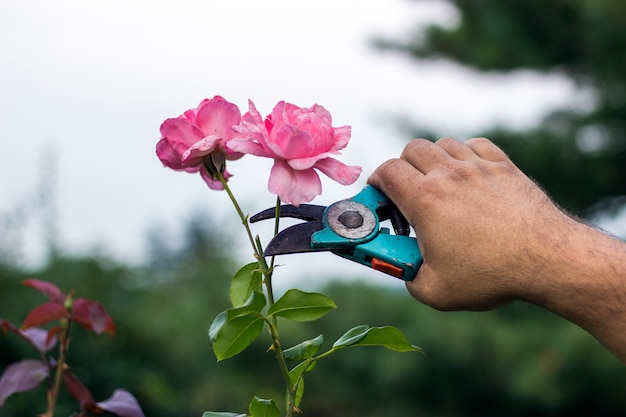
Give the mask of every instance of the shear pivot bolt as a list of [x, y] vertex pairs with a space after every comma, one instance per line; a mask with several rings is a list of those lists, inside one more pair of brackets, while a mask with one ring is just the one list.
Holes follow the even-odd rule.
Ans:
[[349, 210], [351, 211], [346, 211], [341, 214], [338, 219], [344, 226], [348, 228], [353, 229], [359, 228], [363, 223], [363, 219], [362, 215], [358, 212]]

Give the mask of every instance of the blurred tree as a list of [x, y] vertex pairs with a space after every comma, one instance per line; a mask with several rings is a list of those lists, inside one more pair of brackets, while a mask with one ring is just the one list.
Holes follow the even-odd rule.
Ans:
[[[339, 352], [323, 361], [306, 378], [306, 393], [302, 408], [307, 416], [467, 416], [528, 416], [621, 415], [626, 408], [624, 367], [582, 330], [542, 310], [519, 304], [477, 316], [471, 312], [442, 314], [413, 301], [405, 291], [391, 291], [382, 275], [380, 286], [357, 281], [343, 282], [338, 280], [319, 290], [334, 299], [339, 307], [322, 320], [309, 323], [280, 322], [286, 348], [324, 333], [326, 350], [346, 330], [360, 324], [397, 326], [406, 333], [410, 341], [425, 348], [426, 355], [391, 352], [381, 348], [361, 348]], [[223, 253], [195, 259], [192, 252], [179, 251], [187, 242], [170, 249], [168, 275], [151, 282], [151, 267], [130, 268], [105, 258], [54, 258], [40, 271], [23, 271], [0, 264], [0, 316], [19, 323], [31, 306], [42, 301], [42, 295], [18, 284], [21, 279], [34, 276], [51, 281], [64, 288], [75, 288], [78, 295], [101, 300], [117, 324], [116, 337], [94, 335], [75, 329], [69, 360], [73, 370], [99, 399], [107, 398], [115, 387], [124, 387], [137, 396], [147, 416], [198, 416], [208, 409], [245, 411], [245, 405], [252, 395], [275, 397], [282, 395], [281, 377], [275, 366], [273, 355], [267, 352], [269, 337], [263, 337], [242, 355], [217, 363], [205, 333], [216, 314], [228, 306], [228, 280], [237, 266]], [[31, 416], [42, 409], [43, 390], [14, 394], [0, 411], [1, 417]], [[9, 335], [0, 337], [0, 371], [10, 363], [30, 354], [22, 341]], [[59, 415], [70, 415], [73, 401], [64, 396]]]
[[[452, 4], [459, 12], [458, 24], [451, 27], [432, 25], [405, 40], [378, 39], [374, 44], [385, 50], [398, 51], [418, 59], [448, 59], [479, 71], [500, 72], [531, 70], [564, 74], [593, 95], [592, 104], [584, 109], [562, 109], [550, 115], [538, 126], [521, 133], [504, 128], [495, 128], [479, 134], [489, 137], [504, 148], [518, 166], [544, 186], [552, 197], [566, 209], [588, 216], [600, 213], [613, 213], [626, 204], [626, 52], [626, 32], [623, 25], [626, 20], [626, 2], [619, 0], [442, 0]], [[412, 134], [423, 135], [417, 128]]]
[[[170, 242], [165, 233], [156, 228], [148, 235], [152, 256], [151, 261], [140, 267], [130, 267], [103, 256], [77, 257], [53, 255], [45, 266], [37, 270], [25, 270], [18, 261], [13, 264], [5, 257], [0, 262], [0, 317], [19, 324], [31, 308], [43, 301], [42, 295], [19, 284], [24, 279], [34, 277], [52, 282], [67, 292], [74, 288], [77, 295], [101, 301], [114, 320], [118, 329], [114, 337], [87, 334], [78, 326], [74, 329], [68, 361], [73, 370], [92, 391], [96, 399], [107, 399], [116, 387], [123, 387], [137, 396], [147, 416], [197, 416], [212, 405], [227, 409], [250, 398], [256, 390], [255, 382], [242, 375], [240, 366], [255, 367], [271, 375], [274, 369], [272, 356], [265, 354], [266, 346], [259, 345], [242, 363], [228, 362], [217, 364], [208, 339], [207, 331], [215, 315], [229, 306], [228, 289], [231, 276], [238, 267], [231, 256], [232, 246], [221, 236], [216, 225], [193, 215], [185, 225], [182, 238], [177, 244]], [[31, 416], [45, 409], [45, 393], [42, 389], [26, 393], [14, 394], [0, 410], [0, 416]], [[26, 356], [35, 357], [37, 353], [16, 336], [0, 334], [0, 372], [9, 364]], [[75, 401], [64, 395], [60, 401], [59, 415], [70, 415]], [[281, 386], [280, 374], [276, 376], [277, 386]]]
[[302, 407], [306, 416], [426, 416], [542, 416], [621, 415], [626, 408], [626, 376], [622, 365], [581, 329], [543, 310], [520, 303], [511, 305], [501, 310], [481, 313], [480, 320], [475, 313], [463, 312], [443, 314], [413, 301], [406, 292], [360, 282], [336, 281], [322, 291], [332, 296], [339, 306], [327, 319], [309, 324], [309, 338], [323, 332], [327, 347], [347, 328], [360, 324], [379, 325], [392, 324], [402, 329], [410, 340], [424, 349], [426, 354], [402, 354], [375, 348], [362, 348], [341, 352], [321, 362], [306, 380], [306, 394]]

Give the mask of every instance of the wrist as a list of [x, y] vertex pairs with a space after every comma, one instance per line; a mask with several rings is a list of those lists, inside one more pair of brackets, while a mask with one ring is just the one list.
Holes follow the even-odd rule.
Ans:
[[626, 274], [623, 269], [626, 264], [626, 244], [592, 227], [570, 219], [570, 224], [549, 240], [550, 244], [542, 246], [544, 253], [540, 256], [541, 260], [537, 265], [537, 274], [524, 299], [555, 313], [576, 324], [590, 333], [621, 360], [626, 360]]

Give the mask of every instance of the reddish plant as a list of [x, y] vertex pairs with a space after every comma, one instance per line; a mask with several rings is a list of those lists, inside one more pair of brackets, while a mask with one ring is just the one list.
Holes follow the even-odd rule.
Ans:
[[[112, 336], [115, 334], [115, 324], [103, 306], [97, 301], [84, 298], [74, 298], [73, 293], [65, 294], [54, 284], [36, 279], [31, 279], [21, 282], [47, 296], [48, 301], [32, 309], [19, 327], [4, 319], [0, 319], [0, 328], [4, 334], [13, 332], [35, 347], [41, 359], [24, 359], [8, 366], [0, 377], [0, 408], [4, 405], [5, 400], [12, 394], [32, 390], [48, 378], [47, 397], [47, 409], [40, 417], [53, 417], [62, 380], [67, 390], [79, 403], [80, 411], [73, 415], [77, 417], [85, 417], [106, 411], [122, 417], [144, 417], [143, 411], [134, 396], [125, 390], [117, 389], [108, 400], [96, 402], [91, 393], [70, 370], [66, 360], [70, 342], [70, 332], [73, 322], [78, 324], [87, 330], [99, 334], [106, 333]], [[56, 359], [46, 356], [58, 343], [58, 355]], [[40, 327], [51, 323], [54, 324], [46, 329]]]

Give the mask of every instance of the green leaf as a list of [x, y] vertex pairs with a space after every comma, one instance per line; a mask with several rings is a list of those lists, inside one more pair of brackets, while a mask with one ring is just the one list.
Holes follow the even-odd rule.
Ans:
[[209, 331], [209, 337], [213, 345], [213, 349], [219, 361], [235, 355], [245, 349], [259, 334], [263, 326], [262, 316], [258, 313], [266, 306], [266, 300], [263, 294], [255, 291], [250, 296], [246, 303], [239, 307], [226, 310], [218, 314], [211, 325]]
[[211, 342], [215, 341], [220, 331], [226, 322], [228, 318], [227, 311], [222, 311], [216, 316], [211, 325], [209, 329], [209, 338]]
[[249, 406], [250, 417], [279, 417], [279, 411], [273, 399], [268, 400], [259, 398], [255, 396]]
[[289, 374], [290, 379], [293, 384], [297, 384], [296, 389], [295, 407], [299, 407], [301, 401], [304, 393], [304, 381], [303, 374], [314, 369], [317, 363], [318, 362], [308, 359], [299, 364], [290, 371]]
[[263, 293], [261, 292], [254, 291], [249, 297], [245, 303], [239, 307], [233, 308], [226, 310], [227, 314], [228, 320], [231, 320], [239, 316], [249, 313], [254, 312], [258, 313], [265, 307], [266, 303], [266, 299]]
[[211, 325], [209, 331], [209, 337], [212, 342], [216, 339], [218, 334], [226, 322], [230, 321], [240, 316], [252, 313], [258, 313], [262, 310], [266, 303], [265, 296], [259, 292], [253, 292], [246, 303], [239, 307], [226, 310], [218, 314]]
[[210, 328], [209, 333], [210, 340], [213, 344], [213, 349], [218, 361], [231, 357], [239, 353], [248, 347], [256, 338], [262, 330], [264, 323], [263, 318], [256, 312], [251, 312], [237, 316], [232, 319], [228, 318], [228, 310], [218, 314]]
[[349, 346], [357, 343], [365, 337], [370, 326], [365, 325], [361, 325], [353, 328], [349, 330], [343, 335], [333, 344], [333, 348], [337, 348]]
[[262, 274], [257, 261], [244, 266], [236, 272], [231, 281], [230, 290], [230, 299], [233, 307], [238, 307], [244, 304], [249, 298], [253, 291], [262, 292]]
[[295, 367], [289, 371], [289, 376], [292, 383], [296, 383], [298, 379], [306, 372], [313, 370], [318, 362], [308, 359], [299, 364]]
[[304, 394], [305, 383], [304, 378], [300, 378], [299, 382], [297, 383], [295, 396], [295, 400], [294, 404], [297, 409], [299, 407]]
[[247, 415], [246, 414], [242, 414], [227, 412], [207, 412], [203, 413], [202, 417], [247, 417]]
[[305, 341], [297, 345], [283, 351], [283, 355], [285, 359], [290, 360], [302, 360], [313, 356], [319, 351], [320, 347], [323, 342], [323, 335], [320, 335], [315, 338], [310, 340]]
[[[295, 396], [293, 406], [295, 406], [299, 411], [299, 406], [303, 397], [304, 393], [305, 383], [304, 378], [301, 377], [296, 383], [297, 384], [295, 388], [296, 389], [295, 394]], [[289, 402], [288, 393], [286, 393], [285, 403], [289, 406]]]
[[370, 328], [364, 325], [358, 326], [348, 331], [333, 344], [333, 348], [342, 348], [352, 346], [381, 346], [394, 351], [403, 352], [415, 351], [419, 352], [423, 352], [421, 348], [410, 344], [403, 333], [397, 328], [390, 326]]
[[286, 318], [295, 321], [310, 321], [315, 320], [323, 316], [331, 310], [337, 307], [332, 299], [320, 293], [308, 293], [295, 289], [290, 289], [273, 305], [269, 309], [268, 314]]

